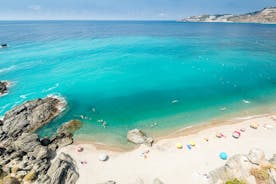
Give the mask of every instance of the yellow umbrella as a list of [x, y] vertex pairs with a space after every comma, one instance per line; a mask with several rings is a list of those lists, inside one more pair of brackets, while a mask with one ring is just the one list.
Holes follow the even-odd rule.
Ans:
[[178, 149], [182, 149], [183, 147], [184, 146], [180, 143], [177, 143], [176, 146]]
[[190, 145], [194, 147], [195, 145], [196, 147], [196, 143], [194, 141], [190, 141], [189, 144]]
[[251, 128], [256, 129], [260, 126], [256, 123], [254, 123], [250, 125]]

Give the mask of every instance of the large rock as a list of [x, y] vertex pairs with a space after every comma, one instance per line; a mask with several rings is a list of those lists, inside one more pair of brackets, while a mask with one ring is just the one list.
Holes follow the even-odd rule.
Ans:
[[265, 158], [265, 155], [263, 151], [259, 149], [254, 149], [250, 150], [250, 151], [247, 157], [248, 159], [251, 163], [259, 165], [260, 164], [263, 162], [264, 162]]
[[36, 182], [37, 184], [41, 183], [46, 184], [75, 184], [79, 177], [79, 175], [77, 171], [76, 172], [76, 167], [74, 161], [69, 155], [62, 153], [58, 156], [58, 158], [52, 163], [51, 167], [48, 170], [46, 175], [40, 179], [39, 178]]
[[50, 141], [50, 143], [48, 147], [52, 150], [57, 150], [55, 149], [60, 148], [69, 145], [73, 143], [73, 136], [74, 132], [81, 128], [82, 123], [81, 122], [76, 120], [72, 120], [64, 124], [57, 130], [56, 134], [55, 134], [49, 139]]
[[154, 141], [153, 138], [149, 137], [147, 137], [145, 133], [138, 129], [135, 129], [128, 131], [127, 136], [128, 141], [129, 141], [135, 144], [144, 144], [149, 146], [153, 146], [152, 145]]
[[7, 88], [8, 84], [7, 82], [0, 81], [0, 96], [6, 93], [7, 93], [8, 87]]
[[0, 129], [0, 141], [7, 140], [10, 142], [15, 140], [24, 133], [33, 133], [38, 129], [51, 121], [59, 114], [61, 110], [65, 105], [65, 101], [59, 99], [54, 97], [47, 97], [47, 98], [30, 101], [27, 102], [22, 105], [16, 107], [6, 113], [3, 120], [3, 125]]
[[230, 158], [229, 159], [223, 167], [219, 168], [214, 170], [209, 173], [212, 179], [213, 183], [217, 183], [219, 180], [226, 181], [229, 179], [234, 178], [240, 178], [245, 179], [250, 176], [250, 167], [251, 167], [250, 163], [245, 155], [235, 155]]
[[214, 170], [209, 173], [210, 178], [212, 183], [224, 183], [235, 178], [241, 181], [245, 181], [248, 184], [264, 183], [271, 184], [276, 184], [276, 173], [274, 169], [274, 165], [276, 156], [275, 154], [269, 162], [265, 159], [265, 155], [263, 151], [259, 149], [251, 149], [247, 155], [243, 155], [239, 154], [231, 157], [229, 159], [224, 166]]

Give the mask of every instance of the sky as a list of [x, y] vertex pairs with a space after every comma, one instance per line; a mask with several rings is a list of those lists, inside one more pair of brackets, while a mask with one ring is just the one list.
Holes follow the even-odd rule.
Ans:
[[21, 19], [26, 20], [53, 20], [60, 19], [64, 20], [67, 19], [72, 20], [76, 19], [89, 20], [175, 20], [192, 15], [229, 13], [238, 14], [250, 12], [262, 9], [262, 8], [267, 7], [276, 6], [276, 0], [0, 0], [0, 20], [17, 20]]

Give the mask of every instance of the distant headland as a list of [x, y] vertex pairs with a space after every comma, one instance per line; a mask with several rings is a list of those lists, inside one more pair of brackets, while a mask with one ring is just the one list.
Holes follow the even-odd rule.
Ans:
[[276, 24], [276, 7], [267, 7], [269, 8], [265, 8], [259, 11], [243, 14], [240, 15], [228, 14], [208, 15], [192, 16], [185, 18], [181, 19], [182, 22], [231, 22], [236, 23], [261, 23]]

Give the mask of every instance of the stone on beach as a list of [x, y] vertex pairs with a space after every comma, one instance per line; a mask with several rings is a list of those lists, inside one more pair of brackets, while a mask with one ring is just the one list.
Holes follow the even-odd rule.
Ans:
[[154, 142], [153, 138], [149, 137], [147, 137], [145, 133], [138, 129], [135, 129], [128, 131], [127, 136], [128, 141], [129, 141], [135, 144], [144, 144], [148, 146], [152, 146], [153, 142]]

